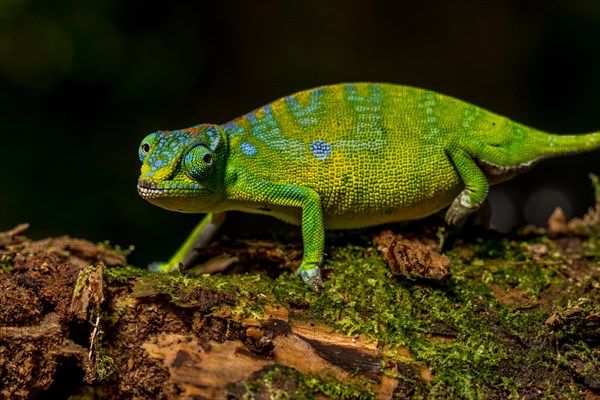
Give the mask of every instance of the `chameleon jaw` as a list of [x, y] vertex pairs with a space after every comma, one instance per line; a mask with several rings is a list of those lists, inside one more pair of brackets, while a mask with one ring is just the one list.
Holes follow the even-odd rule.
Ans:
[[199, 184], [191, 184], [173, 181], [169, 181], [162, 183], [156, 183], [149, 181], [139, 180], [137, 187], [139, 195], [149, 202], [160, 207], [171, 211], [187, 213], [202, 213], [211, 212], [207, 208], [206, 198], [214, 192]]
[[193, 197], [207, 190], [207, 189], [198, 184], [191, 184], [176, 182], [157, 183], [145, 180], [138, 180], [137, 191], [141, 197], [147, 200], [162, 198], [189, 197]]

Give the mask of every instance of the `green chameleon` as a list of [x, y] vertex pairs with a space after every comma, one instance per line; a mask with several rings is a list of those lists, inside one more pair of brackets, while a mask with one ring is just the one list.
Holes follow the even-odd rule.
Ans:
[[139, 148], [139, 156], [142, 163], [137, 192], [146, 200], [165, 209], [188, 213], [208, 213], [168, 263], [150, 265], [152, 270], [169, 271], [190, 263], [199, 247], [205, 245], [223, 222], [225, 212], [231, 210], [270, 215], [290, 223], [301, 225], [304, 248], [303, 260], [297, 273], [313, 290], [323, 287], [320, 270], [324, 249], [324, 229], [358, 228], [399, 221], [420, 219], [447, 207], [446, 220], [448, 224], [456, 224], [478, 209], [487, 196], [489, 186], [513, 177], [545, 158], [593, 150], [600, 148], [600, 132], [581, 135], [553, 135], [520, 124], [465, 102], [433, 92], [412, 87], [374, 83], [350, 83], [324, 86], [282, 98], [222, 125], [204, 124], [181, 130], [154, 132], [144, 138]]

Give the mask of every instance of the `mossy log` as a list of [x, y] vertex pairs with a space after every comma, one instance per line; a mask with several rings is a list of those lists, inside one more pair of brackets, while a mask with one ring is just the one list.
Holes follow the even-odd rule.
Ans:
[[328, 237], [329, 253], [324, 269], [325, 288], [319, 293], [312, 292], [292, 273], [301, 258], [300, 243], [283, 245], [271, 240], [242, 239], [217, 242], [204, 250], [205, 258], [200, 273], [158, 275], [127, 265], [125, 251], [66, 237], [33, 241], [23, 237], [24, 225], [0, 234], [0, 397], [13, 399], [42, 398], [146, 398], [158, 399], [279, 398], [577, 398], [592, 399], [600, 397], [600, 233], [597, 207], [582, 220], [568, 221], [558, 212], [552, 217], [548, 231], [530, 228], [504, 235], [470, 227], [448, 232], [431, 221], [400, 230], [374, 230], [374, 240], [364, 235], [335, 234]]

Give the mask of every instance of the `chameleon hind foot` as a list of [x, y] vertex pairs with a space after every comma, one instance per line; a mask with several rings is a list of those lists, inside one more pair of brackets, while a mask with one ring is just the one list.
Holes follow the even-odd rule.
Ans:
[[321, 271], [319, 265], [308, 267], [302, 264], [295, 273], [301, 277], [304, 282], [313, 290], [318, 293], [324, 286], [321, 276]]
[[464, 221], [468, 216], [476, 211], [480, 208], [481, 203], [471, 204], [473, 192], [468, 189], [464, 189], [454, 200], [448, 209], [445, 218], [446, 222], [450, 225], [457, 225]]

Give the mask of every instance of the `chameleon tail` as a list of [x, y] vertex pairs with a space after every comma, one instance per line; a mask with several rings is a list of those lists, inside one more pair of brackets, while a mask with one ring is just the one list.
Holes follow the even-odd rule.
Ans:
[[530, 169], [541, 160], [554, 157], [587, 152], [600, 149], [600, 132], [574, 135], [563, 135], [551, 134], [521, 125], [515, 125], [510, 135], [504, 137], [509, 139], [501, 146], [487, 145], [480, 153], [472, 152], [483, 171], [491, 184], [502, 182]]
[[584, 134], [570, 135], [547, 134], [536, 130], [533, 134], [535, 139], [531, 141], [532, 146], [536, 146], [539, 156], [545, 158], [555, 156], [560, 156], [578, 153], [582, 153], [600, 149], [600, 132], [596, 132]]

